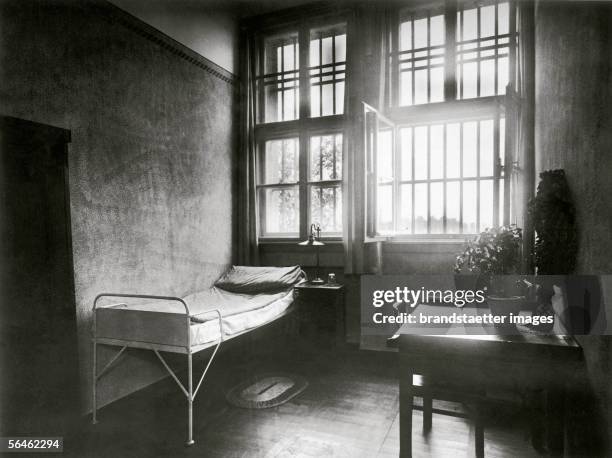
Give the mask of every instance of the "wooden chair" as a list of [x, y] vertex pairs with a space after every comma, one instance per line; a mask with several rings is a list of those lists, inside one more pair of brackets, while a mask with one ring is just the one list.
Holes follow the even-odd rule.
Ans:
[[[423, 402], [422, 408], [413, 405], [413, 410], [422, 410], [423, 414], [423, 422], [422, 427], [424, 435], [430, 434], [433, 424], [433, 413], [464, 417], [470, 417], [474, 423], [475, 431], [475, 454], [477, 458], [484, 458], [484, 423], [482, 414], [482, 406], [486, 401], [486, 396], [484, 387], [480, 386], [473, 386], [467, 389], [463, 386], [444, 384], [438, 384], [420, 375], [413, 375], [413, 394], [422, 398]], [[455, 402], [466, 403], [473, 408], [469, 414], [465, 415], [458, 414], [454, 412], [433, 408], [433, 399]]]

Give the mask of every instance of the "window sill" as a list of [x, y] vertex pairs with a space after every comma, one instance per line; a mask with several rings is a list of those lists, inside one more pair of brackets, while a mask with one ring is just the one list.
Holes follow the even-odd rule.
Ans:
[[[296, 238], [294, 239], [262, 239], [258, 240], [258, 245], [298, 245], [306, 239]], [[339, 238], [321, 238], [320, 241], [326, 245], [343, 245], [343, 240]]]

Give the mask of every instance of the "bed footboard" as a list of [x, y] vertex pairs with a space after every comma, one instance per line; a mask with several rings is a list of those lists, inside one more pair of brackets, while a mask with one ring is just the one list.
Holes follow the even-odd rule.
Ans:
[[[96, 296], [93, 305], [93, 339], [92, 398], [92, 423], [97, 424], [97, 384], [100, 379], [129, 347], [149, 349], [153, 351], [187, 398], [188, 404], [188, 420], [187, 445], [193, 445], [193, 402], [204, 380], [206, 374], [224, 338], [221, 310], [211, 309], [197, 314], [197, 316], [215, 313], [219, 324], [219, 338], [208, 345], [200, 345], [197, 351], [216, 346], [194, 390], [193, 383], [193, 351], [191, 339], [191, 316], [187, 303], [180, 297], [114, 293], [103, 293]], [[185, 314], [147, 311], [129, 310], [122, 308], [126, 304], [116, 304], [100, 307], [97, 302], [104, 297], [131, 298], [172, 301], [178, 301], [185, 307]], [[159, 352], [162, 351], [187, 354], [187, 387], [184, 386]], [[97, 368], [97, 344], [103, 344], [122, 347], [100, 372]]]

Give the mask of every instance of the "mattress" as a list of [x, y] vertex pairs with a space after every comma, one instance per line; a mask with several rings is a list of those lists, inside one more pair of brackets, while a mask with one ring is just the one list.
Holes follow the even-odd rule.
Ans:
[[[190, 343], [192, 347], [216, 342], [221, 337], [217, 313], [203, 313], [208, 310], [217, 309], [221, 312], [224, 336], [224, 340], [268, 323], [285, 314], [293, 302], [293, 288], [275, 293], [247, 294], [232, 293], [216, 287], [183, 297], [189, 308]], [[150, 344], [185, 347], [188, 343], [186, 335], [186, 317], [184, 305], [177, 301], [160, 300], [137, 304], [117, 304], [96, 309], [97, 337], [104, 339], [127, 340], [133, 343]]]

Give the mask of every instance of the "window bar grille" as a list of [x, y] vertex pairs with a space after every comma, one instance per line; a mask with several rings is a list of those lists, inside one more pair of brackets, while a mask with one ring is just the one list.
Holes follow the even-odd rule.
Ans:
[[426, 53], [427, 77], [427, 103], [431, 102], [431, 59], [431, 16], [428, 11], [427, 18], [427, 49]]
[[499, 28], [498, 27], [498, 2], [495, 2], [494, 9], [495, 22], [494, 27], [495, 42], [494, 59], [494, 93], [495, 95], [499, 94], [498, 73], [499, 48], [500, 42], [498, 35]]
[[481, 8], [479, 5], [477, 8], [477, 54], [476, 54], [478, 58], [476, 64], [477, 77], [476, 79], [477, 89], [476, 91], [477, 97], [481, 97], [481, 74], [482, 54], [481, 48], [483, 44], [481, 34]]
[[319, 137], [319, 145], [318, 149], [319, 163], [319, 168], [318, 179], [321, 180], [323, 179], [323, 137]]
[[[460, 56], [459, 61], [459, 74], [458, 78], [459, 84], [459, 98], [463, 100], [463, 90], [464, 84], [463, 77], [464, 73], [463, 69], [464, 65], [463, 62], [463, 58], [464, 54], [462, 53], [463, 49], [463, 45], [459, 45], [462, 47], [459, 51]], [[460, 42], [464, 42], [464, 14], [463, 10], [459, 13], [460, 17]]]
[[426, 220], [427, 233], [430, 234], [431, 232], [431, 169], [431, 125], [427, 125], [427, 159], [426, 163], [427, 171], [426, 177], [427, 175], [427, 222]]
[[319, 106], [318, 108], [319, 112], [319, 116], [323, 116], [322, 106], [323, 104], [323, 61], [322, 56], [323, 58], [322, 36], [322, 32], [319, 32], [319, 37], [318, 41], [319, 49], [319, 56], [318, 60], [319, 70]]
[[477, 191], [476, 208], [476, 232], [480, 232], [481, 224], [481, 204], [480, 200], [481, 192], [481, 187], [483, 186], [483, 182], [481, 179], [480, 169], [481, 141], [481, 125], [482, 121], [477, 121], [476, 124], [476, 184]]
[[401, 201], [401, 197], [399, 193], [399, 181], [401, 178], [401, 155], [399, 149], [399, 142], [396, 141], [397, 130], [394, 126], [392, 129], [393, 133], [392, 138], [392, 163], [393, 167], [392, 172], [393, 173], [391, 186], [392, 192], [392, 223], [393, 231], [397, 232], [399, 224], [399, 216]]
[[279, 74], [281, 88], [280, 89], [281, 100], [280, 109], [280, 120], [285, 120], [285, 115], [284, 92], [285, 83], [284, 78], [284, 40], [279, 48], [280, 50], [280, 70], [279, 68], [280, 76]]
[[464, 122], [460, 123], [459, 136], [460, 164], [459, 163], [460, 168], [459, 172], [460, 180], [460, 188], [459, 211], [459, 217], [460, 227], [459, 232], [462, 234], [464, 231], [464, 223], [463, 219], [464, 214], [463, 207], [464, 183], [463, 166], [463, 139], [464, 135], [463, 130]]
[[416, 77], [415, 79], [416, 74], [415, 67], [415, 55], [414, 51], [415, 47], [414, 45], [415, 41], [415, 36], [414, 17], [412, 14], [410, 24], [411, 22], [411, 54], [412, 60], [410, 64], [411, 86], [411, 101], [410, 105], [415, 105], [415, 83]]
[[443, 150], [443, 171], [442, 175], [444, 179], [443, 184], [443, 233], [447, 233], [447, 204], [448, 206], [447, 197], [447, 179], [448, 181], [447, 172], [447, 125], [445, 122], [443, 125], [443, 142], [442, 146]]
[[494, 169], [493, 192], [493, 222], [494, 226], [499, 226], [499, 207], [500, 185], [501, 164], [500, 157], [500, 115], [498, 110], [495, 115], [494, 126], [494, 133], [493, 137], [494, 147]]
[[415, 203], [416, 205], [415, 196], [415, 186], [414, 182], [416, 177], [415, 172], [415, 167], [416, 163], [415, 158], [416, 154], [415, 147], [415, 131], [414, 127], [411, 127], [411, 159], [412, 163], [411, 170], [411, 177], [412, 183], [410, 184], [411, 190], [411, 199], [412, 201], [411, 206], [412, 210], [411, 219], [411, 233], [414, 234], [416, 229], [415, 214]]
[[296, 69], [300, 67], [297, 64], [297, 38], [294, 37], [293, 42], [293, 64], [294, 62], [292, 76], [293, 82], [294, 108], [294, 114], [293, 112], [294, 119], [299, 119], [299, 102], [298, 98], [299, 92], [299, 85], [296, 80], [297, 76]]
[[335, 33], [332, 33], [332, 65], [331, 69], [332, 73], [332, 114], [336, 114], [336, 67], [335, 44], [335, 40], [336, 36]]

